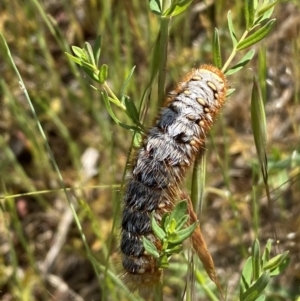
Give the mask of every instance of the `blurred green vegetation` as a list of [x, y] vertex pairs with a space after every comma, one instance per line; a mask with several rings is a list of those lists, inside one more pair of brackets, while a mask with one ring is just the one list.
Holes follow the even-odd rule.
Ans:
[[[64, 54], [73, 45], [83, 46], [86, 40], [92, 44], [98, 35], [102, 35], [101, 63], [109, 64], [109, 84], [117, 93], [134, 65], [136, 68], [126, 92], [138, 107], [143, 93], [150, 79], [151, 56], [159, 28], [159, 18], [149, 11], [148, 1], [135, 0], [111, 1], [2, 0], [0, 4], [0, 31], [7, 41], [15, 62], [24, 81], [66, 186], [68, 196], [74, 208], [91, 252], [86, 249], [63, 190], [35, 121], [2, 44], [0, 48], [0, 194], [1, 201], [0, 234], [0, 300], [138, 300], [136, 296], [128, 293], [119, 283], [120, 263], [117, 258], [122, 191], [121, 186], [132, 133], [114, 124], [104, 107], [100, 94], [89, 87], [90, 81]], [[229, 300], [237, 300], [237, 291], [242, 264], [248, 256], [253, 241], [257, 236], [262, 246], [274, 236], [273, 223], [277, 233], [279, 251], [290, 251], [291, 263], [286, 272], [274, 281], [268, 289], [267, 300], [299, 300], [300, 270], [300, 179], [299, 175], [300, 163], [300, 111], [299, 105], [300, 87], [300, 7], [297, 1], [281, 1], [274, 12], [277, 19], [276, 30], [259, 46], [254, 46], [261, 52], [251, 63], [252, 72], [246, 69], [229, 79], [229, 85], [237, 89], [229, 99], [208, 140], [205, 200], [201, 218], [201, 227]], [[213, 63], [212, 46], [214, 27], [219, 29], [223, 58], [228, 57], [231, 46], [226, 16], [230, 8], [238, 32], [243, 28], [243, 1], [201, 1], [194, 0], [188, 11], [172, 19], [168, 52], [167, 75], [168, 91], [186, 72], [202, 63]], [[265, 88], [268, 138], [267, 145], [269, 180], [273, 210], [271, 216], [259, 170], [251, 127], [250, 104], [253, 72], [263, 78], [262, 70], [266, 70]], [[181, 300], [186, 284], [187, 259], [179, 254], [173, 261], [164, 278], [164, 300]], [[200, 266], [196, 274], [196, 300], [212, 300], [216, 289]], [[160, 105], [157, 99], [156, 84], [146, 100], [145, 125], [150, 127]], [[126, 118], [116, 108], [115, 113], [126, 123]], [[82, 156], [91, 147], [94, 155]], [[186, 187], [190, 187], [188, 177]]]

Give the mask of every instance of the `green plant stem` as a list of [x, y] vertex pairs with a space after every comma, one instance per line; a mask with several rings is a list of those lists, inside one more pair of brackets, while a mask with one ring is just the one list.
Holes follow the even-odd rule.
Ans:
[[172, 0], [163, 0], [162, 3], [162, 12], [165, 12], [171, 5]]
[[206, 161], [205, 151], [204, 148], [198, 156], [197, 156], [193, 166], [192, 182], [191, 187], [191, 199], [193, 206], [194, 210], [196, 211], [197, 215], [202, 212], [203, 196], [205, 183]]
[[[20, 197], [37, 195], [54, 193], [55, 192], [61, 192], [65, 190], [61, 188], [58, 189], [44, 190], [32, 191], [24, 193], [13, 194], [3, 195], [0, 196], [0, 200], [5, 200], [11, 198], [15, 198]], [[94, 188], [101, 189], [120, 189], [120, 184], [114, 184], [110, 185], [96, 185], [84, 186], [84, 189], [87, 190], [96, 189]], [[76, 186], [72, 187], [66, 187], [66, 191], [80, 190], [83, 188], [81, 187]]]
[[165, 91], [166, 69], [167, 55], [168, 41], [169, 29], [169, 25], [171, 18], [169, 17], [161, 17], [161, 22], [159, 38], [159, 66], [158, 73], [159, 71], [158, 78], [158, 101], [159, 105], [164, 99], [165, 95]]
[[258, 208], [257, 203], [258, 205], [257, 194], [257, 189], [256, 185], [253, 185], [252, 188], [252, 202], [253, 220], [253, 227], [255, 235], [255, 237], [258, 237], [259, 225], [259, 219]]
[[108, 85], [107, 82], [104, 82], [103, 85], [103, 87], [111, 97], [109, 98], [111, 102], [112, 102], [123, 110], [125, 111], [126, 109], [126, 107], [122, 104], [118, 98], [113, 92]]
[[205, 293], [208, 298], [207, 300], [214, 301], [218, 301], [220, 300], [215, 294], [211, 288], [206, 283], [205, 276], [204, 278], [203, 274], [198, 270], [195, 271], [195, 276], [197, 280], [197, 281], [201, 286]]
[[246, 30], [243, 34], [241, 38], [234, 47], [229, 57], [223, 66], [221, 70], [224, 73], [235, 56], [238, 51], [237, 50], [237, 45], [244, 40], [247, 36], [249, 32], [249, 30]]
[[155, 289], [155, 294], [154, 292], [155, 296], [155, 301], [163, 301], [163, 285], [160, 281], [156, 286]]

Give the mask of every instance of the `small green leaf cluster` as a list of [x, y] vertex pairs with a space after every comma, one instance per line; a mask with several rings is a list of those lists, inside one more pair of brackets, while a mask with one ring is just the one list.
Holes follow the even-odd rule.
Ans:
[[[264, 0], [262, 4], [258, 5], [257, 1], [251, 0], [246, 1], [245, 10], [246, 28], [248, 32], [252, 33], [243, 40], [236, 44], [237, 49], [240, 50], [244, 49], [258, 42], [267, 36], [272, 29], [274, 25], [276, 19], [270, 19], [277, 1]], [[257, 27], [261, 27], [259, 29], [254, 31]]]
[[267, 36], [275, 25], [275, 19], [270, 19], [277, 1], [269, 0], [257, 1], [259, 0], [246, 0], [244, 9], [245, 13], [244, 15], [246, 28], [240, 39], [238, 39], [233, 23], [231, 10], [228, 12], [227, 17], [229, 31], [233, 47], [231, 54], [222, 68], [221, 52], [220, 47], [219, 34], [217, 29], [215, 29], [213, 43], [213, 50], [214, 62], [217, 67], [222, 69], [222, 70], [227, 76], [235, 73], [242, 69], [253, 57], [255, 53], [254, 49], [249, 50], [242, 58], [239, 62], [229, 69], [227, 69], [233, 58], [235, 57], [236, 53], [249, 47], [257, 43]]
[[253, 245], [252, 250], [252, 254], [247, 260], [244, 266], [240, 282], [240, 301], [265, 301], [266, 296], [262, 294], [264, 290], [273, 276], [277, 276], [285, 270], [289, 263], [288, 251], [281, 254], [279, 254], [272, 258], [270, 258], [271, 249], [272, 245], [272, 240], [268, 240], [267, 244], [263, 253], [261, 257], [260, 252], [260, 248], [259, 241], [256, 239]]
[[186, 228], [185, 226], [189, 218], [189, 214], [186, 214], [187, 210], [187, 203], [184, 199], [184, 201], [179, 202], [171, 213], [165, 213], [162, 218], [160, 226], [158, 224], [152, 211], [151, 222], [152, 229], [156, 237], [160, 240], [161, 244], [161, 250], [158, 250], [156, 246], [149, 240], [145, 237], [143, 237], [143, 245], [147, 253], [151, 255], [157, 259], [157, 266], [160, 268], [165, 268], [169, 266], [169, 258], [172, 254], [176, 254], [182, 251], [182, 244], [184, 240], [191, 236], [197, 226], [197, 222], [196, 222]]
[[162, 17], [173, 17], [180, 14], [181, 13], [186, 10], [193, 0], [171, 0], [168, 7], [164, 7], [167, 5], [163, 5], [168, 1], [162, 0], [149, 0], [149, 6], [151, 11], [156, 14]]
[[[144, 129], [139, 120], [139, 114], [137, 109], [135, 105], [125, 93], [125, 91], [133, 74], [135, 67], [133, 67], [131, 71], [125, 80], [122, 86], [121, 91], [121, 95], [120, 100], [110, 88], [107, 82], [108, 74], [108, 65], [103, 64], [98, 68], [101, 51], [101, 36], [98, 36], [93, 47], [86, 41], [83, 48], [72, 46], [72, 49], [75, 55], [76, 56], [66, 53], [70, 60], [81, 66], [84, 71], [92, 80], [96, 82], [102, 86], [102, 91], [92, 85], [90, 86], [101, 93], [104, 103], [108, 112], [112, 118], [116, 123], [124, 128], [140, 132], [144, 130]], [[134, 124], [135, 125], [128, 125], [123, 123], [118, 119], [113, 110], [111, 106], [111, 102], [112, 103], [124, 111]]]
[[66, 54], [72, 61], [81, 66], [84, 71], [94, 80], [102, 84], [106, 81], [108, 74], [108, 66], [104, 64], [99, 69], [98, 67], [101, 51], [101, 36], [99, 36], [95, 42], [94, 48], [86, 41], [83, 48], [81, 48], [76, 46], [72, 46], [72, 49], [75, 55], [76, 56], [70, 55], [72, 54], [66, 53]]

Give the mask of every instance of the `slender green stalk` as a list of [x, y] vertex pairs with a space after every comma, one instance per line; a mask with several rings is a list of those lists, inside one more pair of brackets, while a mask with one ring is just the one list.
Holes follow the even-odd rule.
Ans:
[[165, 90], [166, 72], [167, 54], [168, 42], [169, 30], [169, 26], [171, 19], [170, 17], [161, 17], [161, 24], [159, 38], [159, 60], [158, 81], [158, 103], [161, 104], [165, 97]]
[[107, 83], [108, 82], [104, 82], [103, 85], [103, 87], [108, 93], [111, 97], [110, 100], [112, 102], [119, 107], [124, 110], [126, 110], [126, 107], [122, 104], [118, 98], [110, 88]]
[[155, 286], [154, 299], [156, 301], [163, 301], [163, 286], [162, 282], [160, 282]]
[[259, 71], [258, 69], [259, 77], [259, 83], [261, 90], [262, 96], [264, 103], [266, 102], [267, 98], [267, 64], [266, 47], [265, 45], [261, 45], [259, 50], [258, 57], [259, 62], [258, 63]]
[[[4, 196], [0, 196], [0, 200], [2, 199], [17, 198], [23, 196], [31, 196], [44, 194], [48, 194], [56, 192], [60, 192], [64, 191], [63, 187], [58, 189], [44, 190], [33, 191], [15, 194], [9, 194]], [[118, 189], [120, 188], [120, 184], [115, 184], [111, 185], [93, 185], [81, 187], [76, 186], [72, 187], [67, 187], [64, 189], [67, 191], [72, 191], [85, 189], [83, 190], [89, 190], [97, 188], [98, 189]]]
[[259, 236], [258, 230], [259, 232], [259, 210], [257, 204], [258, 204], [257, 195], [257, 189], [256, 185], [253, 185], [252, 188], [252, 203], [253, 221], [253, 227], [255, 235], [255, 237], [259, 237], [258, 234]]
[[247, 29], [243, 34], [241, 38], [237, 44], [233, 49], [227, 60], [223, 66], [221, 70], [223, 72], [225, 72], [232, 61], [236, 55], [238, 51], [237, 52], [237, 47], [238, 43], [242, 42], [247, 36], [249, 32]]
[[203, 275], [200, 271], [196, 270], [195, 272], [195, 276], [197, 280], [198, 283], [202, 285], [201, 286], [205, 293], [208, 298], [207, 300], [214, 301], [220, 301], [220, 300], [214, 293], [211, 289], [206, 283], [205, 277]]
[[197, 156], [193, 166], [192, 182], [191, 187], [191, 198], [193, 206], [196, 210], [198, 216], [198, 218], [201, 214], [203, 203], [203, 199], [205, 182], [206, 166], [206, 162], [205, 149], [203, 149], [201, 153]]

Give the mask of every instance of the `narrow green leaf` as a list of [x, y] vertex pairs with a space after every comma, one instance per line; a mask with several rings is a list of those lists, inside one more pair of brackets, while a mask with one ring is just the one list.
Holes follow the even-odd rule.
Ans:
[[78, 56], [80, 56], [80, 58], [77, 58], [67, 53], [66, 54], [69, 58], [70, 59], [82, 67], [83, 70], [93, 79], [97, 81], [98, 81], [97, 70], [94, 65], [89, 63], [87, 56], [87, 50], [83, 49], [80, 48], [76, 46], [72, 46], [72, 49], [74, 53]]
[[277, 0], [273, 2], [269, 2], [268, 4], [264, 5], [258, 10], [257, 15], [259, 17], [263, 15], [265, 15], [266, 18], [270, 17], [272, 14], [275, 6], [278, 2], [278, 0]]
[[278, 255], [269, 260], [263, 268], [265, 271], [270, 270], [272, 270], [276, 268], [288, 257], [289, 251], [287, 251], [282, 254], [278, 254]]
[[135, 132], [139, 133], [139, 134], [143, 133], [142, 129], [139, 127], [131, 125], [123, 124], [125, 123], [120, 123], [119, 125], [125, 129]]
[[165, 230], [169, 221], [170, 215], [167, 211], [165, 214], [164, 212], [164, 214], [161, 221], [161, 227]]
[[226, 97], [227, 98], [232, 95], [235, 91], [237, 89], [233, 88], [231, 88], [227, 90]]
[[129, 97], [125, 97], [125, 102], [126, 112], [127, 114], [135, 124], [139, 124], [139, 114], [137, 109], [134, 103]]
[[181, 252], [183, 248], [182, 249], [182, 245], [177, 245], [171, 248], [166, 249], [165, 252], [165, 253], [170, 255], [175, 254], [177, 254]]
[[197, 225], [197, 221], [190, 226], [177, 232], [176, 231], [177, 237], [175, 238], [170, 238], [169, 242], [175, 244], [180, 244], [186, 239], [191, 236], [195, 229]]
[[264, 102], [262, 98], [261, 91], [257, 80], [255, 76], [253, 78], [253, 87], [251, 99], [251, 117], [253, 134], [256, 148], [260, 165], [264, 179], [267, 179], [268, 175], [267, 164], [267, 159], [266, 150], [267, 138], [266, 119], [264, 107]]
[[66, 52], [65, 53], [70, 60], [81, 66], [82, 64], [82, 63], [81, 59], [74, 56]]
[[96, 39], [94, 44], [93, 51], [93, 55], [95, 59], [95, 64], [98, 68], [99, 64], [99, 62], [101, 51], [101, 35], [99, 35]]
[[176, 8], [176, 7], [179, 2], [179, 0], [173, 0], [172, 2], [171, 0], [171, 5], [166, 9], [164, 9], [166, 10], [162, 12], [162, 16], [165, 17], [169, 18], [173, 15], [172, 14]]
[[270, 258], [270, 254], [272, 245], [272, 240], [270, 239], [268, 239], [265, 249], [262, 256], [262, 262], [263, 268], [267, 262], [268, 262]]
[[161, 268], [168, 268], [169, 266], [168, 257], [165, 255], [163, 255], [163, 256], [159, 258], [159, 260], [158, 267]]
[[173, 210], [170, 215], [170, 217], [171, 221], [173, 219], [176, 221], [180, 219], [181, 219], [182, 216], [186, 215], [187, 211], [187, 203], [184, 199], [183, 201], [178, 202]]
[[108, 112], [111, 117], [115, 122], [115, 123], [128, 130], [135, 131], [139, 131], [139, 128], [135, 127], [136, 126], [131, 126], [123, 123], [117, 118], [112, 109], [110, 103], [113, 100], [109, 98], [106, 90], [100, 92], [102, 96], [105, 106]]
[[135, 65], [131, 70], [127, 77], [126, 78], [120, 90], [121, 97], [123, 101], [122, 102], [123, 105], [125, 103], [125, 98], [123, 98], [123, 95], [125, 95], [125, 92], [127, 87], [134, 72], [135, 68]]
[[91, 64], [86, 61], [81, 60], [83, 61], [81, 63], [82, 67], [86, 67], [84, 68], [92, 71], [94, 71], [92, 72], [96, 71], [95, 67]]
[[149, 240], [145, 237], [143, 235], [142, 239], [143, 245], [146, 251], [155, 258], [159, 258], [159, 256], [160, 256], [158, 251], [155, 245]]
[[100, 71], [98, 77], [99, 83], [102, 84], [105, 82], [108, 76], [108, 65], [104, 64], [103, 64], [100, 69]]
[[177, 221], [176, 228], [177, 231], [182, 229], [185, 225], [188, 219], [189, 219], [189, 215], [185, 215], [183, 216]]
[[266, 297], [265, 295], [263, 295], [259, 296], [256, 300], [257, 301], [263, 301], [267, 298]]
[[263, 39], [266, 35], [267, 36], [274, 26], [276, 20], [274, 19], [272, 19], [268, 22], [262, 27], [252, 34], [242, 41], [238, 43], [237, 48], [237, 50], [241, 50], [249, 47]]
[[81, 67], [86, 74], [91, 78], [96, 81], [98, 81], [98, 77], [97, 73], [93, 68], [93, 66], [85, 61], [81, 61]]
[[165, 250], [170, 249], [177, 248], [178, 246], [182, 246], [182, 244], [174, 243], [170, 242], [169, 240], [166, 245]]
[[154, 216], [154, 210], [151, 214], [151, 227], [155, 235], [161, 240], [162, 240], [166, 237], [166, 233], [163, 230], [157, 223]]
[[161, 2], [161, 0], [149, 0], [149, 4], [150, 10], [154, 13], [158, 15], [161, 15], [162, 11]]
[[243, 58], [234, 66], [228, 70], [227, 70], [225, 74], [226, 76], [231, 75], [237, 72], [242, 69], [245, 65], [249, 63], [253, 57], [255, 53], [255, 51], [256, 50], [252, 49], [251, 50], [247, 52]]
[[175, 219], [173, 218], [171, 219], [170, 220], [170, 221], [167, 226], [167, 232], [169, 236], [173, 236], [171, 235], [175, 236], [177, 235], [176, 232], [176, 224], [177, 224]]
[[92, 65], [94, 67], [89, 60], [89, 56], [87, 51], [84, 47], [83, 49], [83, 53], [81, 58], [82, 60], [83, 61], [88, 64]]
[[[152, 59], [151, 62], [151, 67], [150, 80], [149, 84], [147, 88], [151, 86], [158, 72], [160, 59], [160, 51], [159, 53], [160, 45], [160, 33], [157, 37], [156, 41], [154, 46]], [[145, 94], [146, 90], [144, 93]]]
[[250, 256], [246, 261], [244, 265], [240, 281], [240, 300], [242, 295], [246, 290], [248, 290], [251, 284], [252, 276], [253, 272], [252, 267], [252, 257]]
[[216, 27], [214, 31], [213, 42], [213, 55], [214, 65], [220, 69], [222, 68], [222, 60], [220, 46], [220, 42], [218, 30]]
[[178, 15], [185, 11], [190, 5], [191, 4], [193, 0], [184, 0], [180, 1], [175, 1], [177, 2], [176, 4], [174, 0], [173, 4], [170, 7], [170, 8], [166, 10], [163, 14], [163, 16], [168, 17], [173, 17]]
[[246, 29], [249, 30], [250, 30], [254, 22], [254, 17], [255, 13], [254, 6], [254, 0], [245, 0], [245, 13]]
[[231, 38], [233, 45], [234, 48], [237, 44], [237, 40], [236, 35], [233, 24], [232, 18], [232, 14], [230, 10], [229, 9], [227, 16], [228, 26]]
[[259, 68], [258, 73], [259, 85], [261, 89], [262, 95], [263, 100], [266, 101], [267, 93], [267, 64], [266, 49], [266, 45], [264, 45], [263, 42], [259, 50], [258, 57], [258, 64]]
[[107, 92], [105, 91], [107, 90], [105, 90], [101, 92], [102, 97], [104, 101], [104, 103], [109, 114], [112, 118], [117, 124], [121, 124], [121, 122], [115, 115], [111, 107]]
[[254, 284], [247, 290], [243, 293], [241, 297], [241, 301], [255, 301], [261, 294], [266, 287], [270, 280], [270, 276], [269, 273], [265, 272], [264, 272]]
[[87, 63], [83, 62], [82, 61], [82, 66], [81, 66], [84, 71], [89, 77], [98, 82], [98, 77], [97, 73], [93, 70], [91, 70], [90, 66], [87, 66]]
[[[182, 243], [180, 242], [179, 241], [179, 237], [177, 233], [178, 232], [171, 232], [169, 231], [167, 235], [167, 243], [166, 248], [170, 248], [169, 247], [170, 242], [173, 246], [176, 246]], [[170, 228], [170, 223], [169, 226]]]
[[278, 275], [285, 271], [287, 267], [288, 267], [290, 262], [290, 258], [288, 257], [280, 263], [276, 268], [271, 270], [270, 272], [270, 276], [273, 277]]
[[85, 42], [84, 47], [85, 50], [87, 55], [87, 59], [89, 63], [95, 67], [96, 67], [96, 64], [94, 56], [93, 50], [90, 44], [91, 43]]
[[140, 132], [136, 132], [134, 136], [133, 145], [136, 149], [137, 148], [141, 147], [141, 142], [142, 144], [143, 137]]
[[84, 50], [82, 48], [75, 46], [70, 47], [72, 48], [72, 50], [74, 53], [78, 58], [82, 58], [83, 54], [84, 56]]
[[225, 72], [225, 75], [228, 76], [233, 74], [237, 72], [243, 68], [243, 66], [239, 66], [235, 65], [235, 66], [229, 69]]
[[274, 7], [271, 8], [271, 9], [267, 11], [262, 15], [257, 18], [254, 23], [254, 26], [260, 25], [262, 22], [267, 20], [272, 16], [274, 9]]
[[206, 151], [205, 147], [203, 147], [200, 153], [198, 153], [194, 162], [193, 167], [192, 176], [191, 191], [190, 196], [193, 208], [197, 214], [201, 214], [203, 205], [204, 191], [206, 176]]
[[260, 247], [259, 242], [256, 238], [252, 247], [252, 263], [253, 277], [253, 281], [255, 281], [259, 278], [261, 270], [260, 255]]

